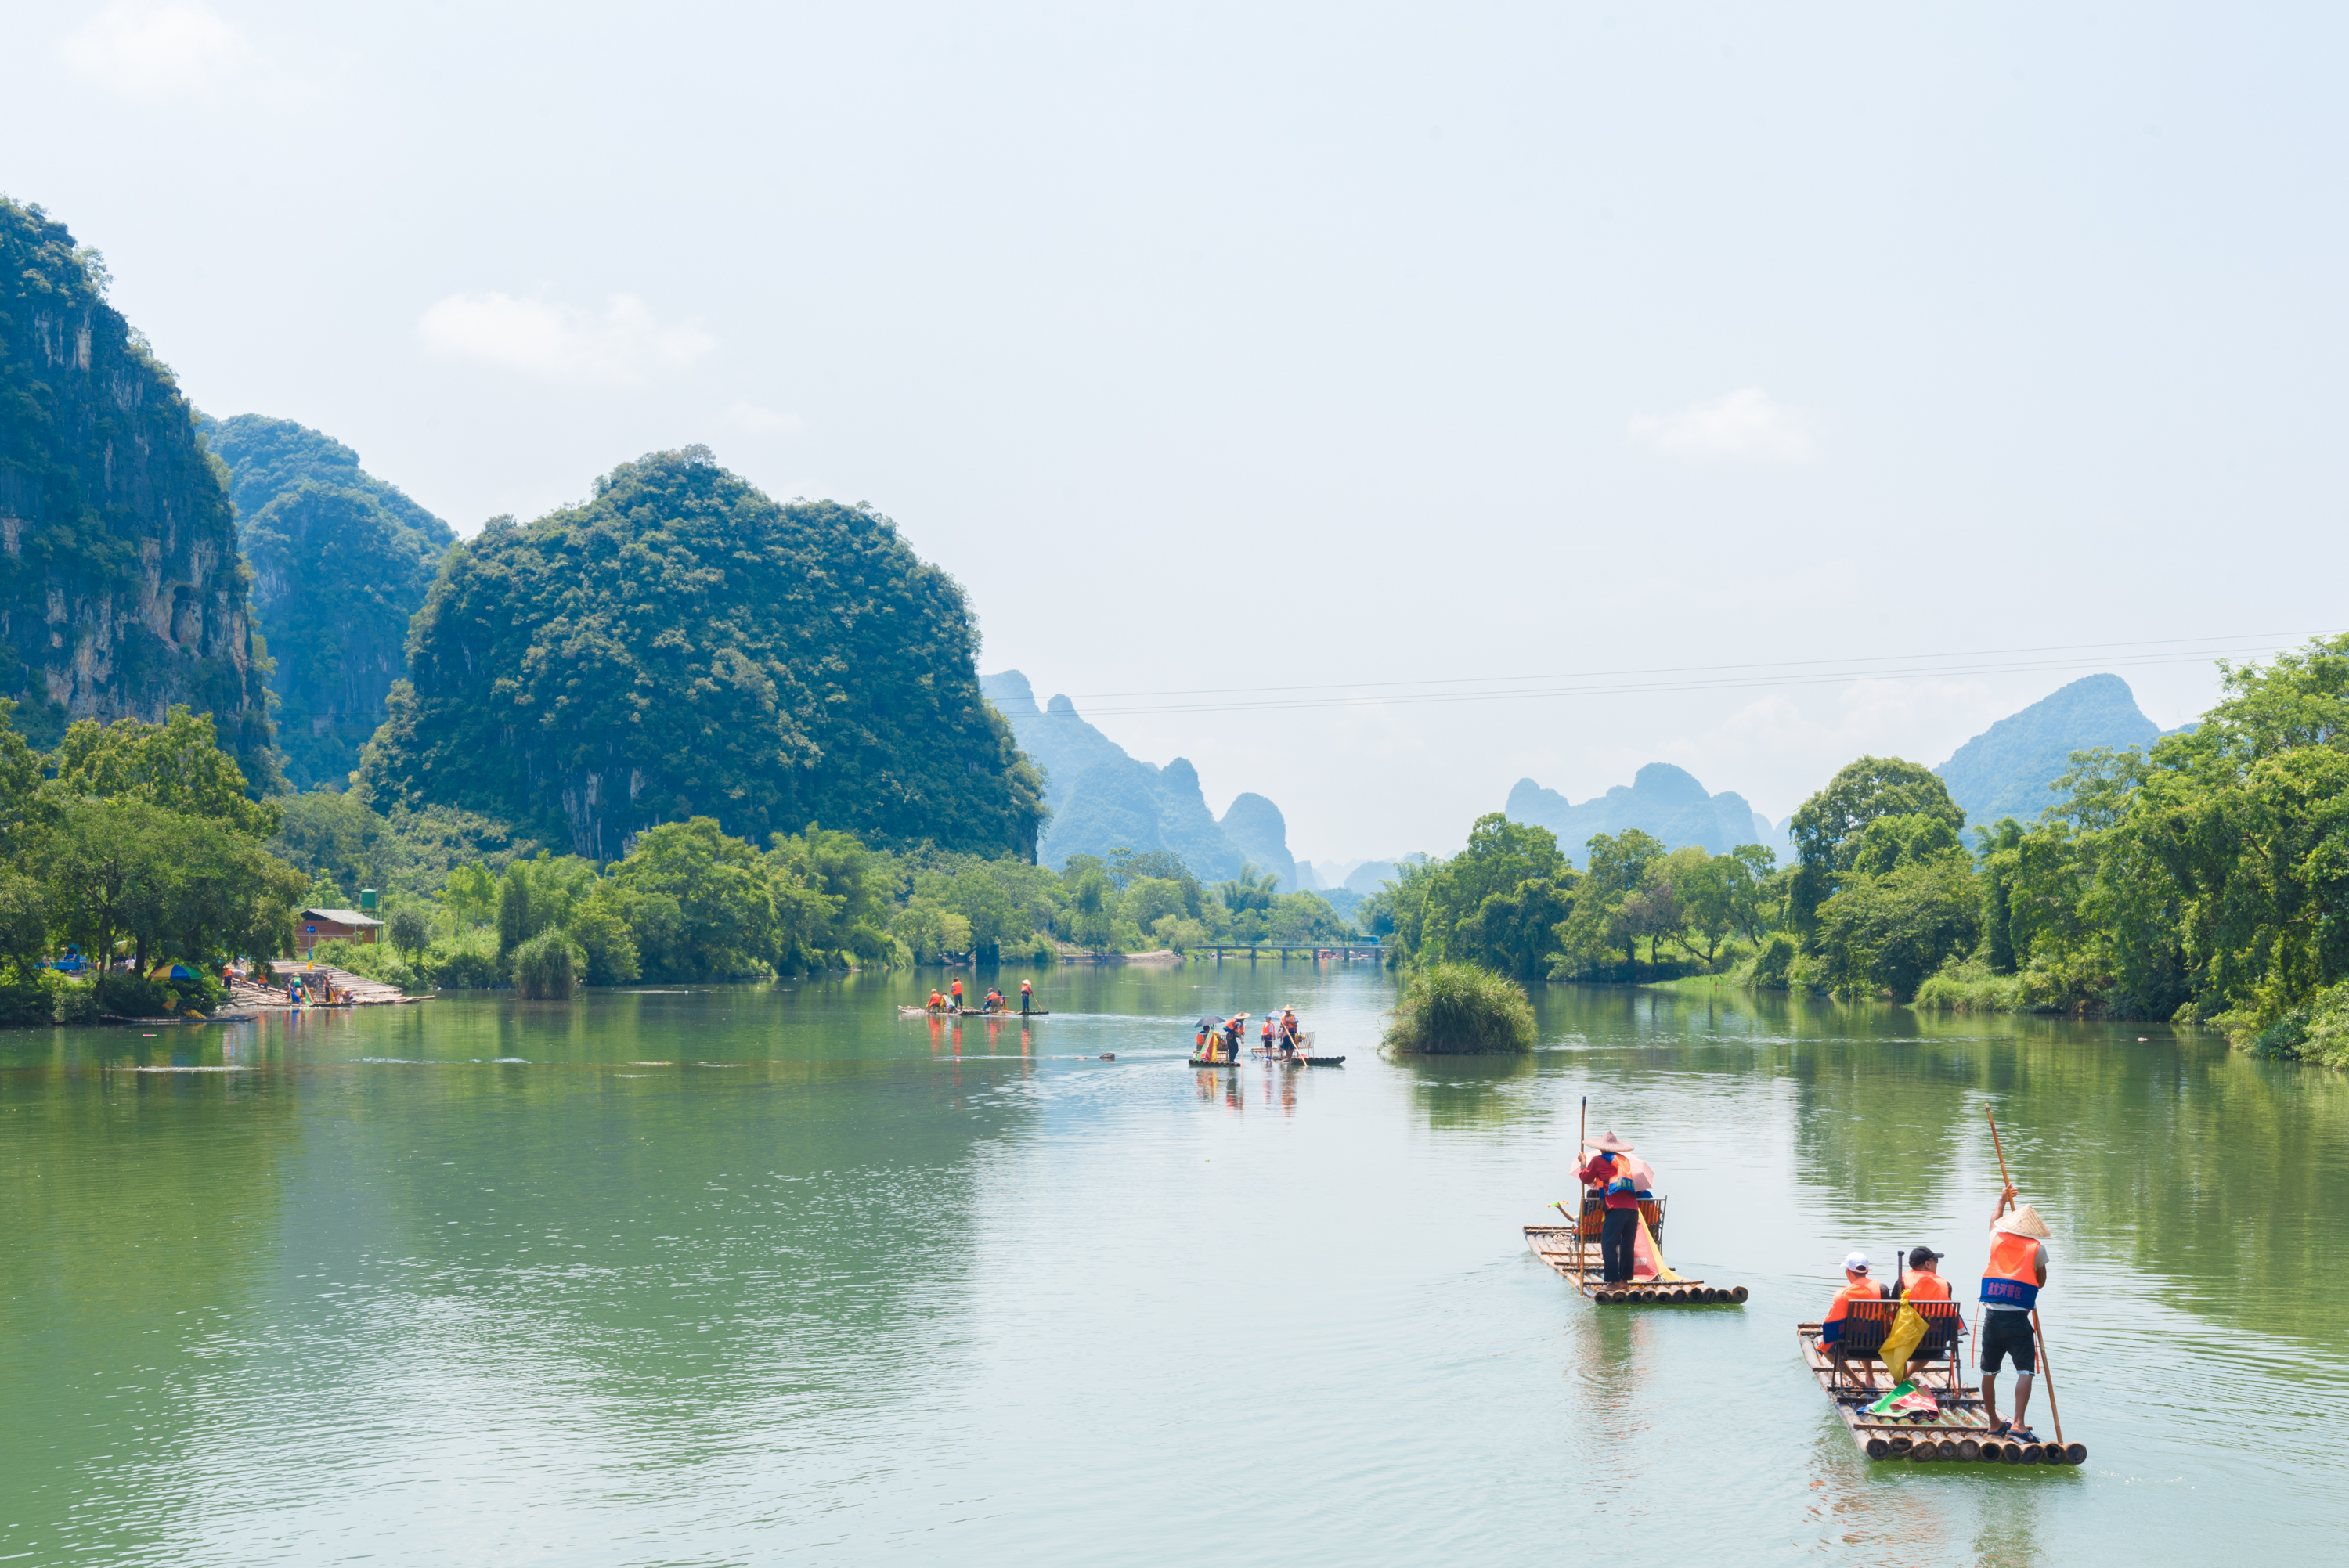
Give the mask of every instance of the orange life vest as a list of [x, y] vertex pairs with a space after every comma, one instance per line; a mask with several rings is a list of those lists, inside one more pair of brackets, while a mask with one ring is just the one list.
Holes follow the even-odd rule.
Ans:
[[1857, 1301], [1881, 1300], [1880, 1287], [1870, 1278], [1848, 1284], [1835, 1295], [1822, 1324], [1821, 1343], [1831, 1346], [1838, 1342], [1842, 1335], [1850, 1303]]
[[1902, 1276], [1904, 1295], [1908, 1299], [1915, 1301], [1946, 1301], [1953, 1299], [1949, 1281], [1938, 1274], [1907, 1270]]
[[2039, 1289], [2037, 1264], [2040, 1244], [2035, 1238], [1999, 1233], [1994, 1240], [1982, 1284], [1981, 1299], [1983, 1305], [2033, 1308]]

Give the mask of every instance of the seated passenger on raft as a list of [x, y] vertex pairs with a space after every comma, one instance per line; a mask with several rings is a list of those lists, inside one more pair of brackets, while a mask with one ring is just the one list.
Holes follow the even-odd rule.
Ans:
[[1821, 1323], [1821, 1348], [1825, 1354], [1840, 1364], [1845, 1376], [1857, 1378], [1859, 1387], [1872, 1393], [1876, 1388], [1873, 1374], [1874, 1350], [1847, 1359], [1840, 1346], [1852, 1303], [1886, 1300], [1884, 1288], [1872, 1279], [1870, 1261], [1863, 1252], [1854, 1251], [1844, 1259], [1845, 1285], [1836, 1294]]

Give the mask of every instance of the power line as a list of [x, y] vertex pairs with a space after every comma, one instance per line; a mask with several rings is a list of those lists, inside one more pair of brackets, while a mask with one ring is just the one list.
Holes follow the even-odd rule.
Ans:
[[[1955, 655], [1875, 655], [1846, 660], [1773, 661], [1750, 664], [1661, 667], [1571, 675], [1487, 677], [1319, 686], [1270, 686], [1092, 694], [1095, 696], [1230, 697], [1247, 700], [1138, 703], [1087, 710], [1091, 717], [1231, 712], [1245, 713], [1793, 687], [1864, 680], [1893, 680], [2057, 671], [2088, 666], [2142, 668], [2192, 664], [2220, 656], [2270, 653], [2282, 634], [2221, 639], [2166, 639], [2132, 643], [2067, 645]], [[2030, 653], [2080, 653], [2082, 657], [1918, 665], [1919, 659], [1982, 660]], [[1510, 681], [1577, 682], [1530, 688], [1413, 690], [1423, 686], [1493, 687]], [[1638, 679], [1641, 676], [1705, 676], [1710, 679]], [[2177, 645], [2198, 642], [2205, 645], [2189, 652]]]
[[1475, 686], [1511, 681], [1592, 679], [1640, 676], [1810, 667], [1831, 665], [1847, 666], [1929, 659], [1960, 659], [2133, 648], [2175, 648], [2183, 644], [2225, 644], [2211, 655], [2238, 650], [2232, 645], [2257, 643], [2256, 651], [2265, 651], [2295, 634], [2269, 633], [2072, 645], [2057, 645], [1904, 655], [1857, 655], [1830, 659], [1764, 661], [1737, 664], [1616, 669], [1541, 675], [1444, 677], [1381, 682], [1360, 682], [1212, 688], [1180, 688], [1070, 694], [1071, 701], [1133, 697], [1244, 695], [1294, 691], [1361, 691], [1441, 685]]

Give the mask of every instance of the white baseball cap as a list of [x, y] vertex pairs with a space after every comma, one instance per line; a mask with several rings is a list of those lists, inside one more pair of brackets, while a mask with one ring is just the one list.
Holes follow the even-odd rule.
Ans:
[[1855, 1251], [1847, 1254], [1842, 1265], [1847, 1273], [1869, 1274], [1870, 1268], [1869, 1260], [1864, 1252]]

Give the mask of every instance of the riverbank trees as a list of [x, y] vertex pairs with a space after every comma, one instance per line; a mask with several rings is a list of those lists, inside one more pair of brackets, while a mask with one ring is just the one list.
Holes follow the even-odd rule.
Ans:
[[[221, 990], [213, 975], [222, 959], [250, 954], [274, 958], [289, 945], [293, 911], [308, 887], [308, 879], [263, 849], [263, 839], [278, 826], [274, 808], [247, 797], [243, 773], [214, 740], [212, 717], [174, 707], [162, 723], [78, 721], [45, 757], [8, 724], [14, 705], [0, 698], [0, 1017], [17, 1023], [110, 1011], [140, 1014], [216, 1001]], [[71, 945], [90, 958], [89, 979], [74, 981], [46, 965], [49, 954]], [[169, 983], [149, 980], [149, 970], [167, 961], [184, 965], [198, 977]], [[134, 961], [128, 973], [109, 966], [118, 953]]]

